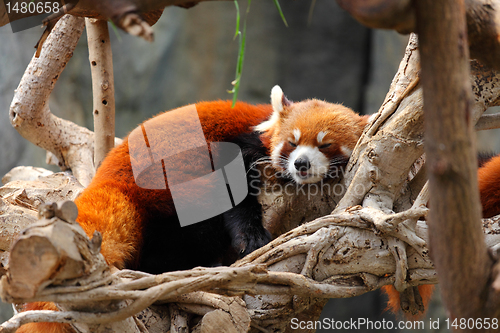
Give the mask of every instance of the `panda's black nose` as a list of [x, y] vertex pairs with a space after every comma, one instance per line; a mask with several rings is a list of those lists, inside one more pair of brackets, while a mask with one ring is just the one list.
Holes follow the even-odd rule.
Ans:
[[310, 169], [311, 167], [309, 160], [306, 156], [302, 156], [298, 158], [297, 158], [294, 163], [295, 168], [299, 171], [306, 171]]

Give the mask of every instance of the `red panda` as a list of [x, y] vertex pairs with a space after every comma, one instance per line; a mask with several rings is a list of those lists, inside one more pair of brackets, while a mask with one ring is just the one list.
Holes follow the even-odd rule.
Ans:
[[350, 109], [341, 105], [329, 103], [313, 99], [297, 103], [288, 101], [279, 87], [275, 86], [272, 91], [271, 97], [274, 112], [270, 119], [255, 127], [256, 131], [262, 132], [263, 141], [268, 143], [272, 164], [275, 169], [282, 171], [284, 176], [290, 178], [298, 184], [316, 183], [327, 177], [332, 175], [332, 168], [336, 168], [346, 164], [368, 120], [368, 116], [360, 116]]
[[[346, 107], [313, 99], [295, 103], [289, 102], [277, 85], [272, 91], [272, 105], [251, 105], [238, 102], [233, 109], [230, 102], [203, 102], [164, 113], [145, 122], [128, 136], [121, 145], [115, 148], [103, 162], [91, 184], [75, 201], [79, 210], [78, 221], [89, 236], [96, 230], [101, 232], [103, 239], [101, 251], [109, 264], [121, 268], [127, 267], [153, 273], [191, 268], [195, 266], [228, 265], [235, 261], [238, 256], [245, 255], [270, 241], [270, 236], [262, 226], [261, 208], [255, 196], [248, 195], [239, 205], [219, 215], [202, 222], [181, 227], [179, 223], [179, 208], [173, 199], [175, 183], [191, 179], [198, 169], [203, 169], [203, 173], [210, 173], [215, 167], [205, 169], [199, 161], [204, 152], [196, 149], [189, 149], [167, 160], [163, 155], [184, 144], [183, 140], [196, 135], [196, 126], [191, 129], [191, 124], [199, 120], [201, 126], [203, 143], [228, 142], [236, 143], [241, 150], [248, 177], [253, 177], [251, 166], [257, 161], [270, 155], [273, 167], [283, 172], [283, 176], [300, 184], [317, 182], [328, 176], [332, 167], [346, 164], [351, 152], [360, 136], [367, 121], [367, 117], [362, 117]], [[206, 208], [211, 202], [206, 203], [204, 196], [212, 194], [211, 189], [196, 195], [196, 204]], [[192, 202], [193, 190], [187, 193], [181, 191], [179, 198]], [[137, 132], [141, 138], [146, 138], [146, 146], [140, 147], [140, 140], [135, 140]], [[158, 167], [154, 167], [149, 154], [157, 155], [151, 159], [157, 161]], [[135, 169], [145, 170], [142, 175], [135, 174]], [[161, 186], [151, 190], [159, 182]], [[172, 175], [178, 178], [172, 181]]]
[[[252, 167], [261, 160], [271, 160], [272, 167], [287, 180], [300, 184], [315, 183], [329, 177], [336, 177], [340, 173], [332, 171], [345, 166], [368, 120], [343, 106], [313, 99], [295, 103], [288, 100], [277, 85], [271, 92], [271, 105], [254, 105], [238, 102], [233, 109], [229, 101], [202, 102], [163, 113], [145, 122], [129, 134], [122, 144], [113, 149], [100, 166], [92, 182], [75, 201], [79, 210], [78, 221], [90, 238], [96, 229], [102, 234], [101, 252], [109, 265], [119, 268], [131, 268], [153, 273], [191, 268], [197, 266], [228, 265], [271, 240], [270, 234], [262, 227], [261, 206], [252, 192], [238, 204], [234, 202], [232, 208], [202, 222], [181, 227], [174, 195], [180, 201], [192, 202], [193, 193], [187, 187], [174, 193], [173, 187], [180, 183], [201, 178], [198, 168], [203, 170], [202, 174], [214, 173], [218, 156], [214, 143], [223, 142], [237, 144], [240, 148], [248, 179], [258, 177]], [[50, 323], [35, 323], [22, 326], [18, 332], [71, 332], [70, 326]], [[200, 195], [195, 195], [197, 205], [206, 208], [214, 203], [204, 199], [213, 189], [212, 183], [202, 180], [196, 184], [207, 189]], [[31, 303], [26, 309], [55, 309], [52, 303]], [[185, 139], [198, 139], [200, 127], [203, 141], [185, 148]], [[227, 169], [225, 179], [228, 192], [232, 191]]]

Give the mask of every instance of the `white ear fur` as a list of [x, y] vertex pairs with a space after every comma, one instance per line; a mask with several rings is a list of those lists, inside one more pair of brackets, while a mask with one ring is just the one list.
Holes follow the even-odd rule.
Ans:
[[258, 125], [254, 127], [255, 131], [263, 132], [267, 131], [273, 127], [279, 120], [280, 114], [283, 110], [283, 100], [284, 94], [280, 86], [276, 85], [271, 89], [271, 103], [273, 110], [272, 115], [269, 120], [265, 121]]
[[273, 115], [275, 114], [274, 113], [278, 113], [283, 111], [283, 98], [284, 94], [280, 86], [276, 85], [272, 88], [271, 93], [271, 103], [273, 108]]

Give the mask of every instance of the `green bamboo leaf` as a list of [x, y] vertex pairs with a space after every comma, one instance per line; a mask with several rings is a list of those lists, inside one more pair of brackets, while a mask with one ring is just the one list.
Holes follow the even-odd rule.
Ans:
[[[243, 32], [240, 31], [240, 9], [237, 0], [234, 0], [235, 5], [236, 9], [236, 30], [234, 38], [239, 37], [239, 48], [235, 79], [232, 83], [233, 89], [228, 92], [233, 94], [233, 101], [232, 106], [233, 108], [237, 100], [239, 90], [243, 67], [245, 50], [246, 46], [246, 27], [247, 19], [251, 4], [251, 0], [248, 0], [247, 7], [243, 24]], [[286, 27], [288, 27], [288, 24], [286, 20], [279, 4], [278, 0], [273, 0], [275, 4]]]
[[236, 27], [235, 34], [233, 38], [234, 39], [236, 39], [236, 36], [237, 38], [240, 31], [240, 12], [239, 5], [237, 0], [234, 0], [234, 2], [236, 9], [236, 16], [237, 14], [236, 21]]
[[246, 42], [246, 18], [243, 25], [243, 33], [239, 32], [239, 48], [238, 59], [236, 68], [236, 72], [235, 79], [233, 82], [233, 88], [231, 92], [233, 94], [232, 107], [234, 107], [236, 103], [238, 95], [241, 79], [244, 61], [245, 50]]
[[109, 20], [108, 21], [110, 24], [117, 38], [118, 42], [122, 43], [121, 42], [122, 40], [117, 27], [114, 23], [113, 21]]
[[275, 5], [277, 8], [284, 23], [287, 28], [288, 26], [288, 24], [283, 13], [278, 0], [273, 0], [275, 4]]
[[228, 92], [233, 94], [232, 107], [234, 107], [236, 103], [240, 86], [241, 79], [244, 60], [245, 49], [246, 43], [246, 27], [249, 5], [250, 7], [251, 0], [248, 0], [248, 5], [243, 24], [243, 32], [239, 30], [240, 20], [239, 7], [236, 0], [235, 0], [235, 4], [237, 11], [237, 28], [235, 36], [239, 37], [239, 47], [237, 64], [236, 69], [235, 79], [232, 83], [233, 89]]

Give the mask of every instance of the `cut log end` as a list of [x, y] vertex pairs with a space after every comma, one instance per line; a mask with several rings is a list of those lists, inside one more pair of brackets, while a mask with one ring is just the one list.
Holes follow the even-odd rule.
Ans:
[[97, 234], [93, 241], [89, 240], [79, 225], [65, 222], [55, 217], [49, 220], [44, 219], [26, 229], [14, 243], [10, 252], [8, 274], [2, 277], [2, 285], [1, 298], [7, 301], [34, 298], [41, 290], [50, 285], [71, 284], [74, 279], [87, 276], [96, 271], [106, 270], [107, 266], [103, 258], [99, 253], [100, 245], [100, 238]]

